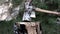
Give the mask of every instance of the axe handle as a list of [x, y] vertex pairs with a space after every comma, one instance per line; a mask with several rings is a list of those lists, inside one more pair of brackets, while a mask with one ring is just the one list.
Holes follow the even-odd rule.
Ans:
[[51, 11], [38, 8], [35, 8], [35, 11], [47, 13], [52, 14], [60, 15], [60, 12]]

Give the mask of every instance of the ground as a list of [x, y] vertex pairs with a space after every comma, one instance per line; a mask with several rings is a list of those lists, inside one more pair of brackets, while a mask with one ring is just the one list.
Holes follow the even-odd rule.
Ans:
[[[46, 13], [42, 13], [36, 12], [36, 16], [38, 16], [32, 21], [39, 21], [40, 22], [42, 26], [42, 30], [43, 34], [60, 34], [60, 24], [57, 24], [56, 21], [57, 16], [55, 15], [49, 14], [47, 15]], [[19, 18], [18, 17], [16, 21], [14, 20], [8, 22], [4, 21], [0, 22], [0, 34], [13, 34], [13, 24], [17, 21], [21, 21], [22, 19], [21, 20], [22, 16], [20, 15], [18, 16]], [[46, 4], [42, 5], [40, 4], [38, 0], [36, 0], [38, 1], [34, 0], [34, 2], [32, 2], [36, 4], [32, 4], [35, 6], [43, 9], [47, 9], [49, 7], [45, 5]], [[17, 1], [16, 0], [16, 2], [17, 2]], [[35, 1], [36, 1], [36, 2], [35, 3]]]

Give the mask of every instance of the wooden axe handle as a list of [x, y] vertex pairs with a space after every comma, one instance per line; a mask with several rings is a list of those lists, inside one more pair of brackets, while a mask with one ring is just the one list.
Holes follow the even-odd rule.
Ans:
[[60, 15], [60, 12], [52, 11], [42, 9], [38, 8], [34, 8], [36, 12], [37, 11], [46, 13], [53, 14]]

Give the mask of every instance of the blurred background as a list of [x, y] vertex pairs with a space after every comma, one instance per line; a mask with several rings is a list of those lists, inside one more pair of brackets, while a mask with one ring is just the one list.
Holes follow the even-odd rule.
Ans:
[[[32, 21], [39, 21], [41, 23], [41, 26], [42, 26], [42, 31], [43, 31], [43, 34], [60, 34], [60, 16], [54, 15], [53, 14], [41, 13], [41, 12], [39, 13], [39, 12], [36, 12], [36, 18], [32, 19]], [[45, 9], [45, 10], [57, 11], [58, 12], [60, 11], [60, 0], [34, 0], [32, 1], [33, 6], [41, 8], [41, 9]], [[19, 22], [22, 21], [23, 11], [24, 11], [24, 9], [20, 9], [19, 15], [17, 15], [18, 17], [17, 18], [10, 21], [0, 21], [0, 34], [15, 34], [13, 33], [13, 26], [15, 22]], [[13, 7], [19, 6], [18, 5], [21, 5], [21, 8], [23, 8], [23, 6], [22, 5], [23, 5], [22, 3], [24, 0], [14, 0], [12, 2], [14, 4]], [[0, 3], [2, 0], [0, 0]], [[22, 4], [22, 5], [21, 4]]]

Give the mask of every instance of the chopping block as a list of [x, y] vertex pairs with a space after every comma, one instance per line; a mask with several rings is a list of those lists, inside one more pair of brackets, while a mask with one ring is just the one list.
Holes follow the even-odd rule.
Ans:
[[[40, 22], [16, 22], [17, 26], [22, 27], [22, 30], [23, 28], [24, 27], [20, 25], [25, 25], [25, 29], [27, 30], [27, 34], [42, 34], [42, 31], [40, 30], [41, 26], [40, 28]], [[19, 32], [21, 32], [20, 30]], [[23, 30], [23, 31], [24, 31], [25, 30]]]

